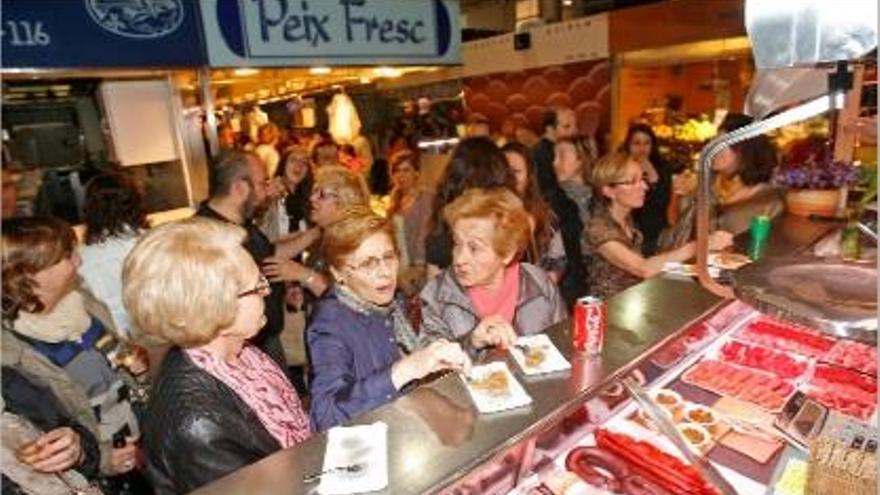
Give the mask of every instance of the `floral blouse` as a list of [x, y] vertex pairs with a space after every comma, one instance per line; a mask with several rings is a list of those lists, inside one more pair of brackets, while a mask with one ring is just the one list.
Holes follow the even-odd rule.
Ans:
[[608, 209], [603, 206], [597, 208], [591, 217], [584, 231], [583, 247], [585, 257], [588, 263], [589, 294], [603, 298], [608, 298], [642, 281], [642, 279], [616, 266], [602, 256], [597, 250], [607, 242], [617, 241], [636, 253], [641, 253], [643, 236], [631, 223], [630, 228], [633, 233], [633, 237], [629, 238], [622, 227], [612, 218]]

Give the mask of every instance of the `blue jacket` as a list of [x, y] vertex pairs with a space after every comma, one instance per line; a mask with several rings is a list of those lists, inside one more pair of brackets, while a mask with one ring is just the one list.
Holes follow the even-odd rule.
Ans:
[[306, 333], [307, 344], [312, 367], [311, 394], [311, 419], [315, 430], [322, 431], [375, 408], [395, 398], [398, 394], [391, 380], [391, 365], [401, 357], [393, 329], [392, 317], [378, 314], [365, 314], [346, 306], [338, 298], [332, 287], [317, 303]]

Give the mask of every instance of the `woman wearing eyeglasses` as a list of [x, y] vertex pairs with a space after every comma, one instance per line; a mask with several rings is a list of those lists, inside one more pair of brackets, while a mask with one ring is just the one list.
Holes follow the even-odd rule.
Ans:
[[444, 219], [451, 228], [453, 240], [452, 265], [427, 284], [422, 293], [422, 336], [424, 342], [442, 339], [458, 341], [470, 355], [477, 355], [479, 350], [492, 346], [506, 347], [514, 344], [517, 336], [539, 333], [566, 317], [565, 305], [554, 282], [545, 271], [533, 265], [519, 261], [528, 245], [532, 221], [519, 198], [511, 191], [505, 188], [487, 190], [474, 188], [468, 190], [444, 208]]
[[[595, 210], [584, 232], [584, 243], [585, 255], [591, 260], [589, 270], [590, 294], [605, 298], [613, 295], [643, 280], [659, 274], [666, 262], [684, 262], [695, 256], [696, 250], [695, 242], [691, 242], [676, 249], [646, 258], [641, 255], [643, 236], [633, 223], [632, 212], [644, 205], [646, 193], [648, 188], [641, 164], [624, 151], [619, 151], [602, 158], [592, 170], [591, 182], [596, 195], [601, 199], [601, 203]], [[720, 250], [732, 245], [732, 234], [722, 231], [716, 231], [710, 235], [709, 244], [711, 250]]]
[[470, 362], [458, 344], [440, 340], [422, 349], [414, 351], [417, 339], [400, 302], [396, 299], [398, 260], [391, 224], [364, 207], [346, 212], [345, 218], [334, 223], [325, 230], [322, 249], [334, 281], [327, 293], [317, 302], [306, 336], [312, 368], [311, 397], [311, 418], [316, 429], [322, 431], [375, 408], [398, 396], [406, 385], [442, 369], [464, 369]]
[[242, 245], [244, 230], [231, 224], [196, 217], [163, 225], [148, 232], [127, 258], [123, 270], [123, 297], [127, 310], [140, 330], [172, 345], [154, 382], [154, 391], [143, 427], [147, 473], [157, 494], [187, 493], [234, 470], [257, 461], [275, 451], [297, 444], [310, 436], [310, 422], [292, 385], [276, 362], [248, 341], [266, 324], [263, 298], [270, 293], [270, 285]]
[[327, 288], [329, 282], [324, 271], [323, 261], [312, 256], [302, 263], [293, 259], [305, 251], [315, 249], [320, 243], [323, 229], [337, 220], [347, 208], [369, 205], [369, 193], [364, 178], [344, 167], [327, 165], [316, 169], [314, 173], [314, 182], [309, 199], [310, 209], [310, 219], [316, 226], [282, 242], [275, 256], [265, 259], [262, 266], [263, 273], [273, 282], [296, 282], [316, 296], [320, 296]]

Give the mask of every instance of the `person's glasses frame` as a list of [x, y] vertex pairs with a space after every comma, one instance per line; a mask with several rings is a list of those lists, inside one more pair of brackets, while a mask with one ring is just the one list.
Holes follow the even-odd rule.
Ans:
[[616, 187], [620, 186], [627, 187], [635, 187], [639, 185], [644, 184], [647, 188], [651, 189], [651, 184], [646, 176], [643, 176], [638, 179], [634, 180], [620, 181], [612, 182], [610, 186]]
[[394, 264], [399, 262], [399, 255], [394, 251], [389, 251], [380, 257], [376, 256], [372, 256], [355, 265], [351, 264], [346, 264], [346, 267], [354, 271], [371, 275], [375, 274], [380, 268], [385, 266], [394, 267]]
[[247, 297], [253, 295], [259, 295], [264, 297], [268, 295], [271, 291], [271, 284], [264, 274], [260, 273], [258, 280], [256, 284], [253, 288], [243, 291], [237, 294], [237, 298], [242, 298]]

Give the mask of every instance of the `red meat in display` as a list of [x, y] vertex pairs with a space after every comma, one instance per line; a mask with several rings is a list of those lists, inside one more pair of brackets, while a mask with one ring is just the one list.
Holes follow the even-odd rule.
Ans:
[[844, 368], [821, 364], [816, 367], [814, 375], [808, 384], [807, 391], [808, 395], [827, 407], [863, 420], [869, 419], [875, 410], [877, 401], [877, 384], [875, 378]]
[[750, 343], [758, 344], [778, 350], [795, 352], [808, 357], [818, 358], [829, 352], [834, 344], [834, 340], [816, 331], [780, 322], [769, 318], [764, 317], [752, 323], [742, 331], [740, 338]]
[[804, 360], [798, 360], [785, 353], [760, 346], [751, 345], [736, 341], [730, 341], [721, 348], [721, 357], [725, 361], [747, 367], [767, 371], [783, 379], [793, 379], [802, 375], [806, 370], [808, 362]]
[[845, 340], [841, 340], [836, 343], [828, 354], [823, 357], [821, 360], [834, 364], [866, 373], [876, 377], [877, 375], [877, 348], [857, 342]]
[[694, 469], [677, 458], [666, 453], [649, 443], [635, 440], [625, 435], [610, 432], [599, 428], [595, 434], [598, 447], [613, 454], [628, 463], [631, 472], [643, 477], [649, 482], [659, 485], [662, 489], [677, 494], [712, 495], [718, 493], [712, 486], [706, 483]]
[[733, 397], [753, 403], [771, 412], [779, 411], [787, 399], [794, 392], [794, 386], [789, 382], [768, 374], [716, 360], [703, 360], [689, 370], [682, 376], [682, 380], [688, 383], [721, 395]]

